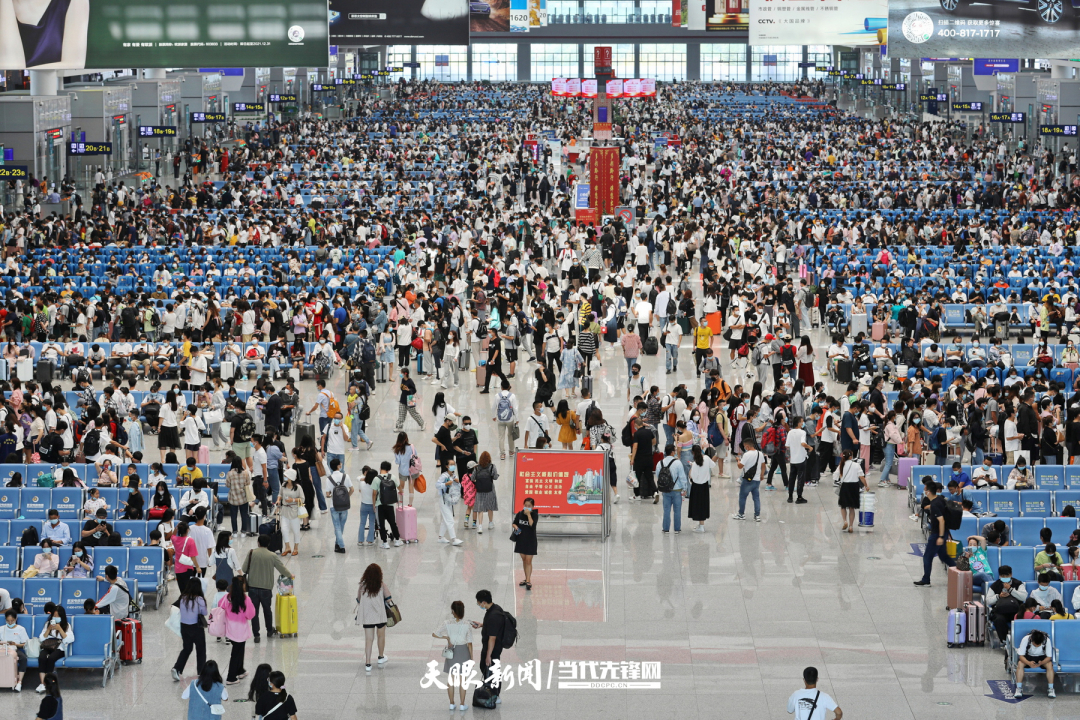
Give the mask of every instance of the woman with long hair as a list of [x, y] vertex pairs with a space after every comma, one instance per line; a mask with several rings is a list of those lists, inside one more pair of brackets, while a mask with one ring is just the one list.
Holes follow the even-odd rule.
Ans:
[[207, 604], [203, 592], [202, 580], [193, 576], [182, 589], [179, 601], [181, 635], [183, 646], [171, 670], [173, 680], [179, 682], [193, 647], [196, 653], [196, 672], [201, 675], [206, 662], [206, 640], [201, 618], [208, 614]]
[[398, 486], [399, 501], [404, 501], [404, 490], [408, 486], [409, 497], [408, 506], [412, 507], [414, 495], [413, 481], [420, 471], [415, 471], [413, 459], [417, 454], [406, 432], [399, 432], [395, 443], [392, 448], [394, 459], [398, 474]]
[[806, 387], [813, 387], [814, 383], [814, 368], [813, 364], [815, 357], [815, 352], [809, 336], [803, 335], [796, 353], [796, 360], [798, 364], [798, 379], [802, 380]]
[[451, 329], [447, 334], [445, 343], [443, 361], [443, 367], [447, 368], [449, 372], [443, 372], [441, 382], [441, 387], [445, 389], [449, 389], [448, 378], [453, 377], [453, 387], [458, 387], [458, 364], [461, 353], [460, 343], [457, 331]]
[[301, 528], [299, 510], [304, 500], [304, 494], [298, 483], [296, 469], [290, 468], [284, 472], [284, 483], [279, 493], [278, 504], [280, 508], [280, 524], [283, 536], [283, 548], [281, 555], [298, 555], [298, 550], [300, 539], [299, 533]]
[[370, 674], [372, 669], [371, 658], [372, 646], [377, 636], [378, 642], [378, 653], [377, 662], [380, 667], [389, 660], [385, 655], [386, 599], [391, 597], [390, 591], [384, 581], [381, 566], [372, 562], [365, 570], [359, 584], [357, 603], [356, 623], [362, 625], [365, 631], [365, 671]]
[[488, 529], [494, 529], [493, 514], [498, 509], [495, 483], [499, 477], [498, 469], [492, 462], [490, 454], [486, 451], [480, 455], [478, 464], [472, 471], [471, 476], [476, 492], [472, 510], [473, 527], [477, 528], [479, 534], [483, 533], [483, 522], [482, 515], [485, 510], [488, 514]]
[[218, 665], [215, 660], [208, 660], [199, 675], [198, 679], [190, 683], [185, 689], [181, 699], [189, 701], [187, 719], [192, 720], [209, 720], [220, 716], [213, 712], [215, 706], [219, 706], [228, 700], [228, 693], [222, 680]]
[[181, 447], [178, 429], [179, 419], [179, 406], [176, 392], [168, 390], [165, 400], [160, 409], [157, 428], [159, 433], [158, 444], [161, 462], [167, 462], [166, 457], [168, 451], [178, 451]]
[[555, 422], [560, 428], [557, 440], [562, 444], [563, 449], [572, 450], [573, 446], [577, 439], [580, 428], [580, 421], [575, 411], [571, 411], [567, 400], [563, 399], [558, 402], [555, 414]]
[[524, 587], [527, 591], [531, 590], [531, 579], [533, 559], [537, 552], [537, 546], [536, 525], [538, 521], [538, 513], [535, 509], [535, 502], [533, 498], [527, 496], [523, 502], [523, 509], [516, 514], [513, 521], [513, 533], [512, 538], [515, 544], [514, 552], [518, 554], [522, 562], [524, 579], [519, 585]]
[[187, 584], [189, 579], [196, 576], [201, 570], [201, 565], [198, 559], [198, 551], [194, 539], [189, 536], [189, 525], [185, 522], [179, 522], [176, 526], [171, 539], [173, 549], [174, 569], [178, 588], [182, 593]]
[[215, 580], [231, 583], [235, 575], [243, 575], [242, 567], [234, 548], [233, 533], [223, 530], [218, 533], [215, 547], [210, 559], [214, 566], [214, 576]]
[[307, 517], [302, 519], [299, 530], [304, 531], [309, 530], [311, 518], [315, 505], [315, 490], [310, 478], [311, 464], [305, 460], [303, 448], [296, 446], [292, 449], [293, 463], [292, 469], [295, 475], [295, 481], [303, 495], [303, 505], [307, 512]]
[[693, 445], [691, 449], [692, 457], [689, 474], [690, 486], [688, 516], [691, 520], [697, 521], [698, 525], [691, 531], [705, 533], [704, 524], [710, 516], [710, 496], [709, 492], [714, 464], [711, 458], [705, 456], [699, 445]]
[[[247, 699], [250, 703], [257, 704], [269, 691], [269, 677], [272, 671], [272, 666], [267, 663], [260, 663], [251, 677]], [[255, 719], [256, 715], [253, 704], [252, 717]]]
[[244, 576], [236, 576], [231, 583], [228, 594], [218, 602], [218, 607], [225, 609], [225, 636], [232, 644], [226, 684], [235, 684], [248, 675], [243, 666], [246, 641], [252, 637], [251, 620], [257, 611], [247, 593], [247, 585]]
[[[39, 635], [42, 645], [38, 659], [38, 666], [40, 683], [36, 692], [41, 693], [46, 690], [45, 681], [46, 675], [54, 672], [56, 662], [66, 656], [67, 652], [75, 638], [73, 631], [68, 621], [66, 611], [62, 605], [57, 605], [51, 613], [49, 621], [44, 625]], [[54, 647], [46, 648], [45, 643], [51, 640], [57, 640], [58, 644]]]
[[[35, 720], [61, 720], [63, 716], [63, 703], [56, 673], [51, 672], [45, 674], [43, 683], [44, 687], [42, 699]], [[18, 685], [16, 689], [21, 689]]]
[[864, 476], [861, 462], [854, 458], [851, 450], [844, 450], [840, 468], [840, 485], [838, 505], [841, 509], [841, 515], [844, 520], [842, 532], [854, 533], [855, 515], [860, 503], [860, 484], [869, 492], [869, 487]]

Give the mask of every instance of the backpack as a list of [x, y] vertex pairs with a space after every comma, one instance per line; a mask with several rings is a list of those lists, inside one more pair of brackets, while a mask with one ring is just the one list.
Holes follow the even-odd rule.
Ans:
[[335, 418], [337, 414], [341, 412], [341, 407], [335, 396], [331, 392], [324, 390], [323, 392], [327, 395], [328, 399], [327, 410], [327, 417], [331, 419]]
[[246, 442], [250, 441], [255, 432], [256, 427], [254, 420], [244, 411], [240, 427], [238, 432], [239, 438], [241, 442]]
[[329, 358], [325, 353], [319, 352], [316, 356], [313, 362], [313, 369], [317, 375], [329, 375], [331, 363]]
[[[664, 464], [661, 460], [661, 466], [659, 471], [657, 481], [657, 488], [661, 493], [672, 492], [675, 488], [675, 483], [670, 468], [672, 463]], [[665, 458], [673, 461], [677, 459], [674, 458]]]
[[150, 323], [152, 327], [156, 328], [160, 327], [161, 323], [161, 319], [157, 312], [150, 310]]
[[626, 447], [632, 447], [633, 443], [633, 421], [629, 419], [621, 432], [621, 442]]
[[472, 476], [476, 492], [485, 493], [494, 491], [492, 479], [492, 466], [478, 467]]
[[944, 428], [940, 426], [929, 435], [928, 444], [929, 449], [935, 451], [935, 452], [941, 448], [941, 442], [939, 438], [939, 432], [943, 432]]
[[776, 454], [779, 449], [777, 425], [770, 425], [765, 431], [763, 435], [762, 449], [765, 454], [770, 457]]
[[955, 500], [946, 500], [946, 529], [951, 530], [959, 530], [961, 526], [963, 515], [963, 509], [961, 503]]
[[513, 415], [513, 410], [510, 393], [500, 393], [497, 408], [497, 419], [501, 422], [511, 422]]
[[781, 363], [782, 367], [790, 369], [795, 365], [795, 354], [794, 347], [789, 344], [782, 346], [781, 353]]
[[674, 300], [669, 293], [668, 301], [666, 307], [666, 316], [669, 318], [673, 318], [677, 313], [677, 308]]
[[22, 547], [31, 547], [39, 545], [40, 543], [38, 532], [35, 526], [29, 526], [23, 531], [20, 543]]
[[92, 377], [90, 369], [86, 367], [79, 367], [76, 373], [76, 384], [84, 381], [88, 383], [92, 382]]
[[345, 511], [350, 509], [351, 505], [351, 500], [348, 489], [345, 486], [343, 480], [344, 476], [340, 471], [336, 471], [330, 474], [329, 480], [333, 488], [331, 495], [332, 502], [332, 506], [335, 511]]
[[100, 450], [100, 432], [96, 429], [84, 435], [83, 442], [83, 450], [84, 456], [88, 458], [99, 454]]
[[505, 649], [513, 646], [518, 636], [516, 619], [509, 613], [503, 610], [503, 613], [505, 621], [500, 646]]
[[367, 364], [372, 364], [376, 362], [376, 354], [374, 344], [368, 340], [364, 340], [360, 343], [361, 347], [360, 354], [361, 362]]
[[397, 486], [389, 476], [380, 476], [379, 495], [380, 503], [384, 505], [396, 505], [398, 501], [398, 497]]

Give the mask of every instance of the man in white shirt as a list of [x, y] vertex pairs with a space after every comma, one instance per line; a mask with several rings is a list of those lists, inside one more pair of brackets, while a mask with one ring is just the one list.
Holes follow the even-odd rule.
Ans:
[[836, 341], [827, 349], [828, 371], [833, 380], [838, 379], [836, 367], [839, 360], [846, 360], [850, 361], [851, 356], [849, 348], [840, 341]]
[[1048, 698], [1055, 698], [1056, 694], [1054, 686], [1054, 671], [1052, 662], [1053, 652], [1050, 639], [1042, 630], [1032, 630], [1021, 642], [1017, 649], [1016, 682], [1014, 693], [1014, 698], [1019, 699], [1023, 696], [1023, 680], [1026, 668], [1041, 668], [1045, 670], [1048, 689]]
[[843, 713], [835, 701], [827, 694], [820, 691], [816, 688], [818, 677], [818, 670], [814, 667], [807, 667], [803, 672], [805, 688], [797, 691], [790, 696], [787, 705], [787, 713], [795, 715], [795, 720], [826, 720], [829, 711], [834, 711], [833, 720], [841, 720]]
[[145, 379], [154, 355], [154, 346], [147, 341], [147, 336], [144, 334], [139, 337], [139, 342], [133, 346], [130, 364], [132, 370], [136, 375]]
[[212, 357], [213, 351], [212, 347], [208, 348], [206, 352], [198, 350], [197, 346], [192, 346], [192, 358], [189, 363], [190, 377], [191, 384], [196, 387], [201, 387], [207, 380], [207, 373], [209, 365], [208, 355]]
[[884, 339], [873, 350], [872, 357], [879, 373], [891, 375], [895, 373], [895, 365], [892, 356], [892, 352]]
[[206, 516], [208, 511], [207, 507], [197, 507], [194, 514], [195, 522], [189, 529], [189, 536], [195, 541], [200, 565], [204, 574], [209, 562], [209, 558], [215, 547], [215, 540], [213, 532], [206, 524]]
[[764, 476], [768, 464], [767, 459], [762, 451], [758, 450], [754, 440], [748, 438], [743, 441], [744, 454], [737, 462], [741, 477], [739, 497], [739, 508], [737, 513], [732, 515], [732, 519], [741, 520], [745, 519], [745, 509], [747, 496], [752, 495], [754, 500], [755, 522], [761, 522], [761, 507], [759, 489], [761, 480]]
[[514, 455], [516, 451], [516, 441], [512, 433], [519, 419], [518, 402], [516, 395], [511, 390], [509, 381], [504, 379], [502, 383], [502, 387], [493, 400], [493, 422], [496, 422], [497, 433], [501, 458], [506, 459], [506, 446], [509, 445], [510, 455]]
[[122, 376], [123, 372], [127, 369], [132, 351], [132, 347], [130, 343], [126, 342], [120, 342], [113, 345], [112, 349], [107, 365], [108, 371], [112, 372], [118, 377]]
[[[804, 504], [808, 503], [803, 496], [803, 490], [806, 480], [806, 462], [808, 458], [808, 453], [814, 448], [806, 442], [807, 436], [803, 424], [803, 417], [792, 417], [789, 422], [789, 428], [787, 436], [786, 445], [789, 454], [790, 468], [788, 476], [788, 503]], [[797, 479], [797, 499], [793, 500], [796, 488]]]
[[[335, 532], [335, 553], [345, 553], [343, 534], [344, 527], [348, 517], [349, 507], [338, 509], [333, 500], [334, 491], [339, 487], [344, 487], [348, 492], [349, 499], [353, 494], [353, 485], [348, 475], [341, 470], [342, 463], [337, 456], [328, 459], [328, 466], [331, 474], [327, 477], [329, 488], [326, 493], [326, 498], [332, 502], [330, 512]], [[363, 528], [363, 523], [361, 523], [361, 531]]]
[[252, 339], [244, 350], [243, 357], [240, 361], [239, 365], [242, 375], [246, 377], [250, 369], [254, 367], [257, 377], [262, 375], [263, 369], [263, 360], [265, 352], [257, 340]]
[[543, 413], [543, 402], [537, 402], [533, 404], [533, 414], [531, 414], [525, 423], [525, 448], [536, 448], [538, 440], [543, 437], [549, 437], [549, 421]]
[[337, 459], [342, 466], [345, 461], [345, 445], [351, 441], [349, 430], [343, 423], [343, 412], [338, 412], [327, 426], [323, 437], [322, 450], [328, 462]]
[[653, 312], [653, 306], [647, 299], [647, 295], [642, 292], [639, 296], [638, 301], [634, 307], [634, 311], [638, 324], [639, 335], [641, 336], [642, 342], [648, 341]]

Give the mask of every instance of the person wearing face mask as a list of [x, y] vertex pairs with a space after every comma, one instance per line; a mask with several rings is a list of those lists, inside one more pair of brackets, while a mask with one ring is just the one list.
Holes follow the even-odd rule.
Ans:
[[44, 524], [42, 530], [42, 537], [50, 540], [55, 546], [71, 544], [72, 540], [70, 528], [67, 524], [60, 521], [58, 512], [55, 508], [48, 511], [48, 519]]
[[327, 462], [337, 459], [340, 465], [344, 467], [346, 445], [351, 439], [350, 430], [343, 424], [343, 412], [337, 412], [322, 437], [322, 451]]
[[[32, 567], [37, 571], [32, 576], [49, 578], [55, 577], [59, 569], [59, 560], [57, 555], [54, 551], [53, 544], [50, 540], [46, 539], [41, 542], [41, 552], [37, 554]], [[23, 577], [27, 577], [26, 572]]]
[[1024, 583], [1012, 576], [1012, 568], [1008, 565], [1001, 565], [998, 571], [999, 579], [990, 584], [985, 594], [990, 622], [995, 629], [1000, 640], [1004, 642], [1009, 632], [1012, 621], [1020, 611], [1029, 596]]
[[462, 497], [462, 491], [459, 477], [457, 473], [457, 462], [451, 458], [445, 470], [440, 476], [438, 482], [438, 487], [440, 503], [440, 524], [438, 542], [443, 543], [449, 543], [455, 546], [461, 546], [464, 542], [456, 537], [454, 517], [454, 510], [456, 505]]
[[54, 672], [56, 662], [67, 655], [71, 644], [74, 640], [74, 633], [68, 621], [65, 609], [61, 606], [57, 606], [52, 609], [48, 623], [44, 625], [39, 636], [41, 647], [38, 659], [38, 667], [40, 683], [36, 690], [40, 694], [46, 691], [45, 681], [46, 675]]
[[83, 543], [79, 541], [72, 546], [72, 553], [67, 564], [61, 572], [61, 578], [80, 579], [84, 579], [92, 576], [93, 566], [93, 558], [87, 551]]
[[22, 681], [27, 668], [27, 657], [25, 648], [29, 640], [26, 630], [17, 624], [18, 613], [14, 610], [9, 609], [5, 611], [5, 623], [0, 629], [0, 646], [14, 647], [17, 663], [16, 682], [12, 689], [16, 692], [21, 692]]

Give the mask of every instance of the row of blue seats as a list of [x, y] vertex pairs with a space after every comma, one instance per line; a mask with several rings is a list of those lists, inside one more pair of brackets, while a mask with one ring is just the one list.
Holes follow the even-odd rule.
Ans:
[[[999, 575], [999, 569], [1001, 565], [1009, 566], [1012, 570], [1012, 576], [1025, 583], [1037, 583], [1037, 574], [1034, 567], [1034, 556], [1043, 548], [1010, 546], [1008, 547], [986, 547], [986, 554], [990, 567], [990, 573], [996, 579]], [[1074, 581], [1054, 582], [1055, 589], [1062, 593], [1064, 604], [1071, 608], [1071, 600], [1080, 582]]]
[[[1040, 519], [1053, 517], [1060, 514], [1064, 507], [1069, 506], [1080, 509], [1080, 490], [1061, 490], [1054, 492], [1043, 490], [974, 490], [966, 489], [962, 492], [963, 498], [972, 501], [972, 513], [981, 514], [991, 513], [998, 518], [1019, 518], [1024, 517]], [[922, 477], [913, 471], [913, 480], [918, 483]]]
[[[118, 665], [121, 642], [115, 630], [112, 616], [75, 614], [68, 610], [69, 619], [74, 638], [64, 657], [57, 661], [56, 667], [68, 669], [103, 669], [102, 687], [106, 686], [108, 679], [113, 676]], [[51, 617], [43, 615], [19, 615], [16, 623], [25, 629], [29, 637], [39, 637]], [[38, 668], [38, 658], [27, 658], [27, 668]], [[78, 588], [80, 592], [89, 591], [91, 587], [87, 586]]]
[[[971, 368], [970, 375], [977, 380], [992, 374], [997, 378], [999, 384], [1004, 384], [1011, 372], [1015, 371], [1016, 376], [1023, 379], [1035, 376], [1039, 369], [1026, 364], [1009, 368]], [[958, 380], [965, 374], [960, 367], [933, 367], [922, 368], [923, 377], [931, 382], [940, 381], [942, 390], [947, 390], [953, 382]], [[1060, 383], [1067, 389], [1071, 389], [1080, 374], [1080, 367], [1076, 371], [1066, 368], [1051, 368], [1042, 370], [1044, 377], [1049, 380]], [[900, 367], [898, 346], [889, 345], [893, 352], [893, 364]], [[914, 379], [920, 369], [908, 366], [905, 378]], [[852, 343], [846, 344], [850, 354], [852, 351]], [[876, 373], [877, 365], [874, 361], [872, 372]], [[1014, 364], [1018, 358], [1013, 354]], [[1009, 346], [1010, 349], [1022, 346]], [[891, 398], [895, 400], [895, 392]]]
[[[1007, 656], [1005, 665], [1010, 677], [1014, 677], [1018, 659], [1018, 650], [1024, 638], [1034, 630], [1039, 630], [1045, 633], [1049, 639], [1053, 651], [1051, 660], [1055, 674], [1073, 674], [1080, 673], [1080, 622], [1065, 620], [1052, 621], [1048, 620], [1014, 620], [1011, 625], [1010, 633], [1006, 646]], [[1046, 675], [1046, 669], [1026, 667], [1024, 671], [1025, 675]]]
[[[45, 518], [41, 506], [47, 511], [51, 506], [59, 510], [64, 517], [80, 517], [74, 514], [64, 515], [68, 502], [77, 502], [76, 494], [82, 492], [81, 488], [38, 487], [38, 478], [48, 473], [52, 473], [54, 483], [58, 484], [62, 481], [60, 467], [42, 463], [28, 465], [0, 464], [0, 483], [9, 482], [14, 472], [21, 472], [24, 479], [24, 487], [0, 487], [0, 518], [7, 519], [20, 518]], [[123, 500], [131, 490], [127, 488], [97, 487], [98, 475], [95, 465], [83, 465], [71, 464], [68, 469], [74, 469], [80, 480], [88, 487], [96, 488], [107, 502], [118, 492]], [[216, 463], [197, 465], [208, 483], [218, 483], [217, 500], [224, 501], [227, 497], [225, 479], [231, 465]], [[172, 477], [167, 478], [168, 487], [178, 502], [177, 493], [185, 491], [186, 487], [177, 485], [176, 472], [178, 465], [165, 465], [167, 475], [172, 472]], [[115, 469], [120, 482], [127, 473], [127, 464]], [[145, 483], [146, 464], [139, 464], [137, 472]], [[145, 497], [154, 492], [154, 488], [144, 484], [142, 488]], [[116, 508], [116, 503], [109, 502], [110, 507]]]
[[[110, 520], [109, 523], [115, 532], [119, 534], [125, 547], [131, 547], [149, 544], [149, 533], [157, 528], [160, 520]], [[40, 537], [48, 521], [40, 519], [22, 519], [0, 520], [0, 540], [12, 544], [17, 544], [21, 542], [23, 532], [28, 528], [34, 527]], [[83, 520], [70, 519], [58, 521], [60, 525], [67, 525], [70, 537], [78, 538], [84, 524]]]
[[[86, 548], [93, 562], [95, 576], [103, 576], [105, 568], [111, 565], [116, 567], [120, 576], [137, 584], [130, 588], [134, 598], [138, 593], [138, 587], [153, 588], [163, 596], [165, 592], [165, 556], [163, 548], [155, 546], [127, 547], [100, 546]], [[23, 547], [5, 544], [0, 546], [0, 588], [8, 590], [12, 597], [22, 597], [29, 607], [30, 601], [16, 590], [23, 571], [33, 565], [42, 548], [35, 546]], [[59, 568], [66, 568], [72, 552], [71, 546], [64, 546], [57, 549]], [[42, 580], [51, 578], [30, 578]]]
[[[1023, 490], [1025, 496], [1035, 492], [1056, 492], [1057, 512], [1066, 504], [1076, 505], [1072, 492], [1080, 492], [1080, 465], [1028, 465], [1032, 471], [1036, 490]], [[916, 465], [912, 469], [912, 479], [917, 490], [921, 493], [921, 488], [917, 487], [923, 477], [928, 476], [941, 483], [946, 485], [952, 473], [952, 466]], [[1015, 465], [1005, 464], [1000, 466], [994, 466], [1000, 483], [1004, 485], [1006, 480], [1013, 469]], [[971, 465], [963, 464], [960, 469], [970, 476], [972, 469]], [[1018, 491], [991, 490], [988, 492], [1020, 492]]]
[[1078, 529], [1076, 517], [1024, 517], [1004, 518], [996, 517], [974, 518], [963, 518], [959, 531], [955, 531], [954, 538], [963, 545], [968, 537], [980, 534], [983, 527], [999, 520], [1005, 523], [1009, 531], [1010, 543], [1017, 546], [1036, 547], [1040, 550], [1043, 543], [1039, 537], [1044, 527], [1051, 530], [1051, 541], [1060, 547], [1059, 551], [1065, 556], [1065, 546], [1074, 531]]

